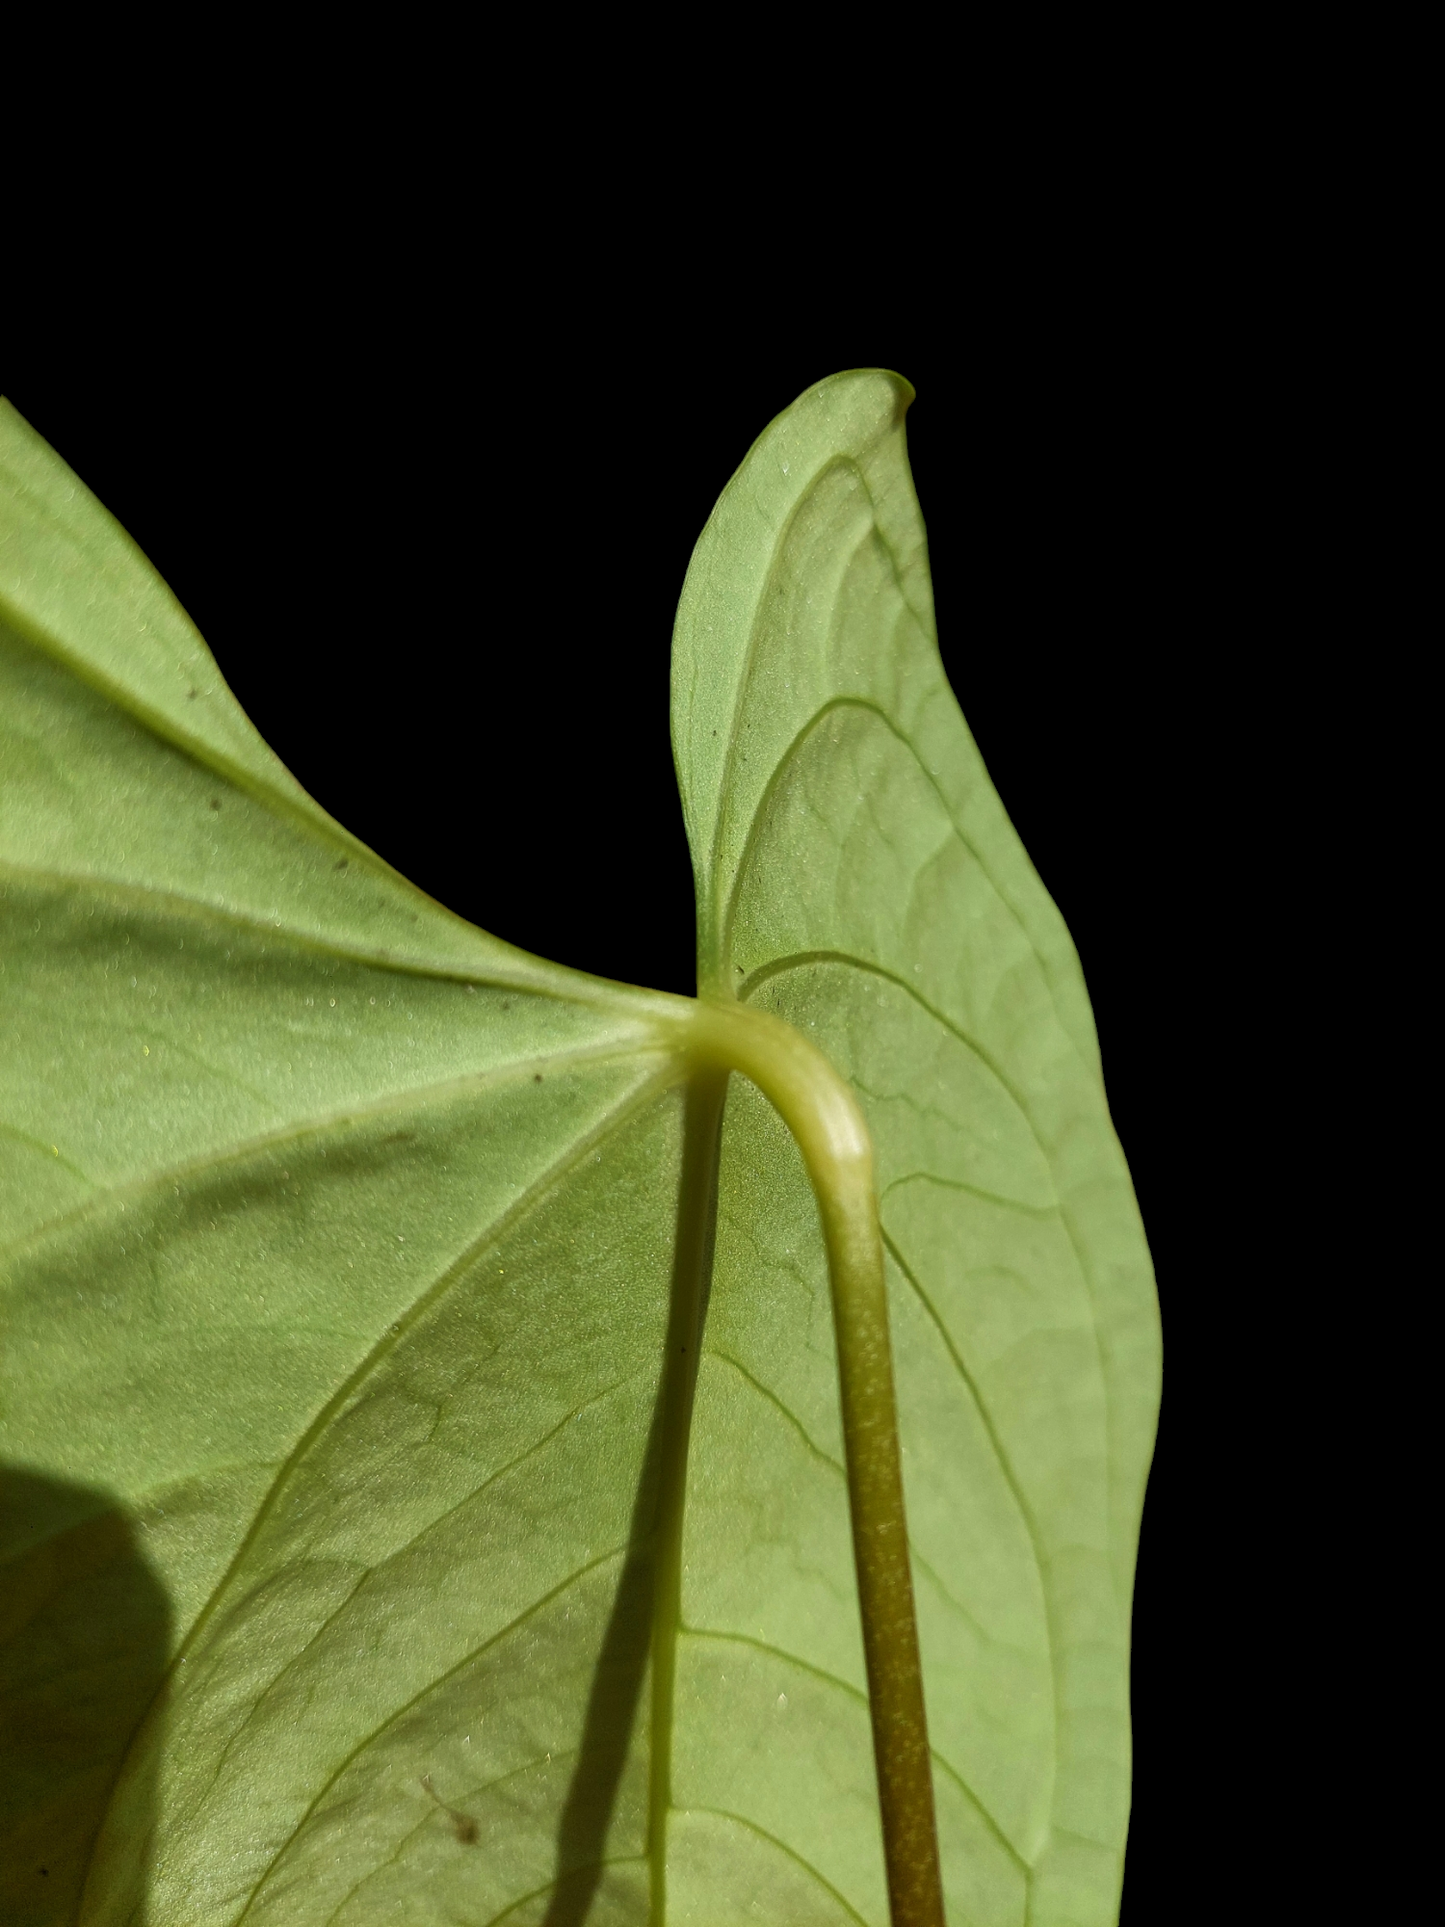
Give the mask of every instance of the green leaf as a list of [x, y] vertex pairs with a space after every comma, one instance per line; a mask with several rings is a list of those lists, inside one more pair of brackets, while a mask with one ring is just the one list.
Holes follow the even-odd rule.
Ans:
[[[365, 1927], [370, 1922], [887, 1921], [826, 1256], [802, 1154], [754, 1083], [703, 1063], [691, 1005], [542, 963], [451, 917], [328, 819], [256, 737], [178, 604], [76, 477], [8, 410], [0, 415], [0, 969], [5, 1508], [0, 1913], [19, 1922]], [[874, 1136], [945, 1894], [954, 1926], [1113, 1921], [1128, 1808], [1127, 1635], [1135, 1540], [1158, 1391], [1154, 1287], [1071, 942], [1003, 814], [941, 672], [896, 377], [860, 372], [810, 390], [756, 443], [698, 543], [674, 638], [674, 748], [698, 882], [700, 987], [790, 1022], [849, 1080]]]
[[[682, 793], [698, 876], [701, 977], [785, 1018], [817, 1042], [860, 1095], [877, 1151], [914, 1564], [947, 1892], [958, 1919], [1103, 1922], [1114, 1918], [1129, 1798], [1127, 1643], [1137, 1528], [1158, 1403], [1158, 1333], [1151, 1269], [1123, 1158], [1109, 1123], [1091, 1015], [1073, 945], [1000, 806], [938, 662], [924, 536], [902, 445], [906, 384], [864, 372], [820, 385], [770, 426], [723, 497], [695, 553], [674, 639], [674, 728]], [[717, 1270], [693, 1447], [695, 1544], [683, 1620], [714, 1635], [756, 1636], [834, 1679], [833, 1704], [861, 1685], [854, 1628], [845, 1610], [844, 1510], [823, 1280], [801, 1180], [776, 1181], [788, 1158], [775, 1122], [749, 1090], [729, 1104]], [[868, 1919], [860, 1878], [841, 1871], [859, 1836], [840, 1829], [812, 1853]], [[797, 1804], [822, 1815], [833, 1797], [797, 1772]], [[743, 1475], [719, 1489], [704, 1469], [721, 1459]], [[856, 1747], [852, 1797], [864, 1801], [868, 1762]], [[777, 1442], [764, 1454], [747, 1448], [765, 1426]]]

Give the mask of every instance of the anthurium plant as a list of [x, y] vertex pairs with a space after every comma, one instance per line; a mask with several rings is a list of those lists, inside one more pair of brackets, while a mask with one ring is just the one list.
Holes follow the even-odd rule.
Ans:
[[1103, 1927], [1116, 1920], [1129, 1801], [1128, 1630], [1136, 1537], [1158, 1401], [1159, 1345], [1153, 1279], [1074, 948], [991, 786], [937, 657], [923, 526], [905, 455], [906, 382], [862, 370], [811, 387], [754, 444], [698, 540], [675, 624], [673, 749], [696, 880], [699, 996], [690, 999], [599, 979], [511, 948], [419, 892], [316, 804], [252, 729], [186, 614], [120, 527], [13, 409], [0, 414], [0, 1242], [3, 1264], [0, 1913], [8, 1922], [168, 1927], [737, 1923]]

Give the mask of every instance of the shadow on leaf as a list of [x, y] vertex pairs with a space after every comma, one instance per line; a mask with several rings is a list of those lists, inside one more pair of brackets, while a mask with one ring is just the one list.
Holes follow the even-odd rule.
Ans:
[[631, 1520], [628, 1549], [593, 1676], [579, 1754], [559, 1824], [553, 1895], [542, 1927], [582, 1927], [603, 1877], [606, 1845], [648, 1673], [654, 1622], [659, 1609], [676, 1611], [676, 1572], [665, 1574], [667, 1519], [679, 1530], [697, 1363], [711, 1274], [724, 1074], [721, 1080], [694, 1079], [687, 1095], [668, 1326], [663, 1367]]
[[[168, 1597], [136, 1544], [133, 1529], [123, 1509], [106, 1493], [11, 1468], [0, 1468], [0, 1917], [11, 1927], [68, 1927], [77, 1917], [94, 1847], [128, 1744], [160, 1688], [168, 1655], [171, 1615]], [[135, 1927], [146, 1921], [144, 1855], [133, 1861], [126, 1901]], [[146, 1837], [151, 1816], [130, 1808]]]

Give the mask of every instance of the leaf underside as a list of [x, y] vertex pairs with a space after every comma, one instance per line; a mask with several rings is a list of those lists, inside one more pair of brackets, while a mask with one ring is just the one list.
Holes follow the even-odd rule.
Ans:
[[[370, 1923], [887, 1922], [823, 1243], [798, 1151], [761, 1096], [734, 1076], [722, 1124], [714, 1262], [687, 1461], [680, 1609], [658, 1608], [658, 1495], [684, 1444], [665, 1419], [679, 1230], [711, 1181], [709, 1158], [686, 1140], [687, 1096], [638, 996], [517, 952], [427, 900], [324, 814], [256, 737], [189, 621], [133, 545], [57, 458], [8, 408], [0, 417], [0, 1203], [5, 1461], [0, 1917], [100, 1927], [364, 1927]], [[700, 986], [785, 1017], [821, 1048], [860, 1096], [877, 1155], [913, 1559], [949, 1920], [989, 1927], [1114, 1921], [1129, 1800], [1127, 1637], [1137, 1527], [1158, 1395], [1153, 1281], [1073, 947], [991, 788], [937, 660], [923, 532], [903, 450], [904, 383], [866, 371], [812, 389], [759, 438], [698, 542], [674, 637], [673, 741], [698, 883]], [[676, 1675], [666, 1733], [652, 1716], [654, 1611]]]

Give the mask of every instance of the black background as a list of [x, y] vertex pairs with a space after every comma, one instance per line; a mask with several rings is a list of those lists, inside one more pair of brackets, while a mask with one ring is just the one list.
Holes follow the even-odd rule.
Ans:
[[743, 314], [708, 312], [697, 288], [658, 308], [579, 281], [561, 302], [474, 301], [461, 282], [406, 319], [370, 311], [362, 281], [341, 301], [284, 291], [229, 301], [220, 283], [121, 323], [99, 307], [22, 343], [3, 368], [4, 391], [131, 532], [182, 599], [256, 726], [324, 807], [439, 900], [510, 941], [602, 975], [692, 990], [691, 882], [667, 739], [670, 623], [693, 543], [718, 493], [764, 424], [811, 381], [843, 367], [889, 365], [915, 384], [909, 444], [929, 534], [945, 665], [1006, 807], [1076, 938], [1097, 1016], [1109, 1095], [1157, 1262], [1166, 1336], [1166, 1399], [1145, 1519], [1135, 1618], [1136, 1785], [1123, 1919], [1131, 1927], [1177, 1918], [1181, 1882], [1200, 1918], [1227, 1918], [1238, 1872], [1200, 1837], [1215, 1731], [1234, 1717], [1235, 1689], [1222, 1658], [1238, 1580], [1220, 1550], [1234, 1462], [1217, 1444], [1221, 1414], [1243, 1395], [1219, 1378], [1220, 1233], [1207, 1208], [1219, 1162], [1218, 1091], [1231, 1078], [1227, 988], [1238, 938], [1229, 876], [1256, 745], [1238, 692], [1261, 647], [1246, 588], [1264, 517], [1242, 475], [1270, 461], [1267, 424], [1242, 428], [1227, 359], [1202, 349], [1196, 322], [1128, 286], [1063, 279], [965, 306], [943, 280], [868, 311], [783, 297]]

